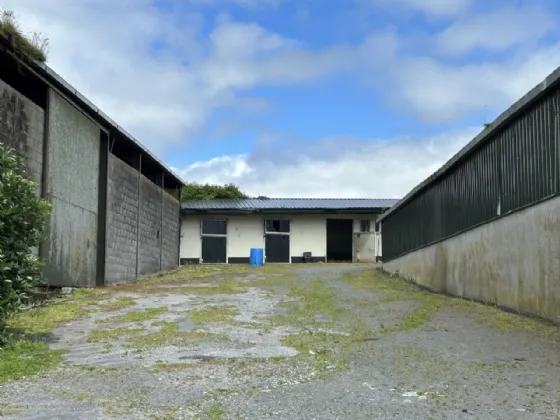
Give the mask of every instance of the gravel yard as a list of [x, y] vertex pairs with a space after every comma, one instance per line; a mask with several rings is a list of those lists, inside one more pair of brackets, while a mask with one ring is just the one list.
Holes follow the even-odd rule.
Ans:
[[48, 348], [39, 350], [21, 345], [20, 353], [0, 360], [0, 416], [9, 419], [368, 419], [560, 419], [560, 333], [556, 327], [479, 304], [425, 292], [397, 278], [380, 274], [373, 265], [303, 265], [248, 267], [183, 267], [175, 272], [140, 283], [98, 290], [80, 290], [45, 307], [24, 313], [11, 322], [15, 332], [46, 341]]

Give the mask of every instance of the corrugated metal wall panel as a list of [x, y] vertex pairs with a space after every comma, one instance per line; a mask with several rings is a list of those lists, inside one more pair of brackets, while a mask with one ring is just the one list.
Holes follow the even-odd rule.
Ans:
[[436, 181], [383, 221], [383, 233], [382, 237], [384, 260], [389, 260], [426, 245], [438, 241], [504, 214], [518, 209], [560, 192], [560, 114], [560, 90], [556, 88], [532, 106], [523, 114], [506, 126], [495, 136], [460, 163], [445, 177]]

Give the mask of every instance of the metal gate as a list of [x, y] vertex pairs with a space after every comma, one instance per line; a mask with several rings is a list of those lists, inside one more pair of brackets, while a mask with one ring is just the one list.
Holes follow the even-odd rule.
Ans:
[[265, 220], [265, 254], [267, 263], [290, 263], [290, 220]]
[[208, 264], [227, 263], [227, 220], [201, 220], [201, 262]]

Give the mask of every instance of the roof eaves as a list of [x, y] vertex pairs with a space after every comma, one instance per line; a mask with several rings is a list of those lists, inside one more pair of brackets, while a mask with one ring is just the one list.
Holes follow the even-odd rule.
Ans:
[[[32, 65], [44, 73], [44, 75], [61, 88], [72, 96], [84, 105], [97, 115], [110, 126], [138, 147], [151, 158], [167, 172], [175, 178], [178, 183], [185, 185], [185, 181], [158, 158], [142, 144], [130, 134], [109, 117], [88, 99], [59, 75], [45, 63], [34, 60], [28, 60]], [[8, 41], [4, 37], [0, 35], [0, 42], [7, 47], [11, 55], [22, 64], [32, 70], [28, 65], [17, 58], [14, 54]]]
[[415, 187], [398, 202], [386, 212], [377, 220], [382, 221], [387, 218], [405, 204], [421, 192], [422, 190], [454, 168], [460, 162], [468, 157], [471, 153], [491, 139], [496, 132], [525, 110], [549, 91], [553, 87], [560, 83], [560, 66], [542, 81], [497, 117], [493, 122], [446, 162], [443, 166]]

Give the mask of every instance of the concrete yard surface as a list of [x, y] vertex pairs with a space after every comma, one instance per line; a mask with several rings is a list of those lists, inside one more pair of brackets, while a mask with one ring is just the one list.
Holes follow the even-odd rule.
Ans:
[[[27, 336], [46, 341], [50, 353], [61, 359], [36, 374], [0, 382], [0, 415], [7, 419], [453, 419], [560, 419], [560, 333], [555, 326], [461, 299], [432, 294], [395, 277], [383, 276], [375, 265], [303, 264], [252, 268], [237, 266], [185, 266], [170, 274], [142, 282], [97, 290], [85, 289], [13, 319], [11, 326]], [[34, 354], [21, 354], [21, 358], [33, 360]]]

